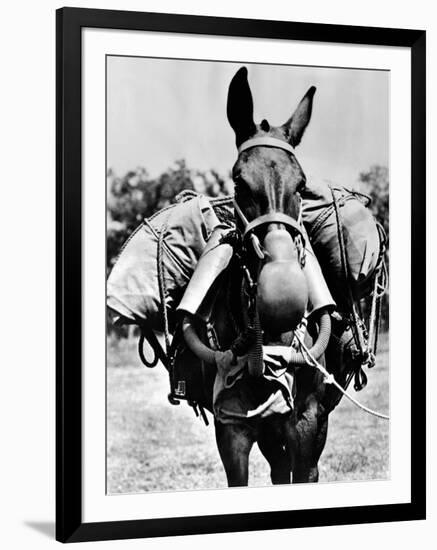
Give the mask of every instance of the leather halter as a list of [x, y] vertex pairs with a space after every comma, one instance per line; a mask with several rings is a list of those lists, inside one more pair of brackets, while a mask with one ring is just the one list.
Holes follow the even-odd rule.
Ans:
[[244, 235], [256, 229], [260, 226], [266, 224], [275, 223], [282, 224], [291, 228], [294, 232], [299, 234], [303, 236], [302, 229], [300, 225], [296, 220], [285, 214], [280, 212], [272, 212], [267, 214], [260, 216], [251, 221], [245, 228]]
[[249, 139], [243, 142], [238, 148], [238, 154], [250, 148], [260, 146], [277, 148], [282, 149], [289, 153], [294, 154], [294, 149], [291, 145], [284, 141], [273, 137], [268, 136], [258, 137]]

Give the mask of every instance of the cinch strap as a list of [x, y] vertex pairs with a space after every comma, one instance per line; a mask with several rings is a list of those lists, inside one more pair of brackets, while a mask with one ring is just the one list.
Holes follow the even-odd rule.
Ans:
[[278, 148], [282, 149], [290, 153], [294, 154], [294, 148], [286, 142], [279, 139], [272, 137], [267, 136], [263, 137], [257, 137], [247, 140], [241, 144], [238, 148], [238, 154], [250, 148], [258, 146], [262, 146]]

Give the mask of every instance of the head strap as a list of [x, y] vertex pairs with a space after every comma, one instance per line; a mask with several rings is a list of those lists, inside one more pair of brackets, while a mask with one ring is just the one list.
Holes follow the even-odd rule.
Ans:
[[282, 140], [272, 137], [266, 136], [262, 137], [257, 137], [249, 139], [243, 142], [238, 148], [238, 154], [250, 148], [260, 146], [278, 148], [282, 149], [290, 153], [294, 154], [294, 148], [286, 142]]
[[234, 196], [233, 201], [234, 208], [244, 227], [243, 236], [251, 235], [255, 229], [264, 224], [275, 223], [281, 223], [288, 227], [293, 229], [294, 232], [302, 236], [302, 237], [305, 242], [305, 238], [303, 234], [301, 222], [302, 212], [302, 202], [301, 202], [298, 220], [296, 220], [286, 214], [279, 212], [272, 212], [259, 216], [250, 222], [242, 211]]

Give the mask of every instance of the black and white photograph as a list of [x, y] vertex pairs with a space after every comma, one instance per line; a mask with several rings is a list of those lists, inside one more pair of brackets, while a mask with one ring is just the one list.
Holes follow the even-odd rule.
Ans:
[[437, 534], [437, 495], [435, 486], [437, 400], [432, 340], [436, 331], [434, 238], [437, 228], [437, 155], [433, 154], [437, 84], [437, 22], [430, 2], [319, 0], [309, 2], [165, 0], [34, 2], [7, 3], [2, 11], [2, 85], [0, 91], [2, 146], [2, 241], [1, 518], [0, 547], [9, 550], [48, 550], [60, 544], [85, 543], [83, 548], [209, 550], [237, 549], [344, 550], [413, 550], [422, 542], [426, 550]]
[[308, 66], [115, 55], [106, 56], [106, 495], [314, 483], [372, 482], [390, 479], [390, 382], [393, 368], [390, 362], [390, 71], [364, 67]]

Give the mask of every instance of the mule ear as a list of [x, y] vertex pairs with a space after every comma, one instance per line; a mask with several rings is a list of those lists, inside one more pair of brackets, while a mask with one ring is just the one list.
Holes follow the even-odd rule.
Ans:
[[293, 147], [296, 147], [300, 142], [304, 132], [310, 120], [312, 111], [313, 97], [316, 91], [316, 89], [313, 85], [307, 92], [299, 104], [292, 116], [282, 127], [286, 138]]
[[237, 147], [244, 141], [254, 134], [256, 129], [253, 119], [253, 102], [251, 93], [247, 78], [247, 67], [242, 67], [237, 71], [232, 80], [229, 87], [227, 103], [227, 114], [228, 120], [236, 135], [236, 141]]

